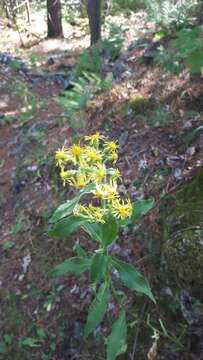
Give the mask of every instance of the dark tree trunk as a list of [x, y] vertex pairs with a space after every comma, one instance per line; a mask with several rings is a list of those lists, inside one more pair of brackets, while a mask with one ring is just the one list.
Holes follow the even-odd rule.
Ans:
[[101, 37], [101, 0], [87, 0], [87, 10], [89, 21], [90, 30], [91, 38], [91, 45], [95, 44]]
[[63, 37], [62, 20], [61, 5], [61, 1], [59, 0], [47, 0], [47, 20], [48, 32], [47, 37], [50, 38], [61, 38]]

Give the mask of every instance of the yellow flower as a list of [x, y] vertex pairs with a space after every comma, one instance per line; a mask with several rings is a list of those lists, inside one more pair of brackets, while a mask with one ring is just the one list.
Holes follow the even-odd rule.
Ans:
[[92, 192], [97, 198], [105, 200], [112, 201], [119, 197], [119, 193], [118, 195], [116, 184], [112, 185], [107, 184], [103, 184], [101, 185], [97, 185], [95, 190], [92, 191]]
[[78, 204], [74, 209], [73, 211], [74, 215], [79, 216], [87, 217], [89, 214], [88, 208], [80, 204]]
[[81, 144], [74, 144], [70, 149], [70, 151], [71, 155], [75, 157], [76, 158], [80, 158], [83, 154], [83, 148], [79, 145]]
[[97, 222], [101, 223], [105, 223], [104, 218], [104, 213], [105, 213], [104, 209], [100, 208], [101, 207], [96, 207], [91, 204], [88, 205], [90, 206], [88, 206], [92, 216], [93, 217], [91, 218]]
[[89, 206], [84, 206], [80, 204], [74, 209], [74, 215], [83, 217], [91, 222], [94, 222], [105, 223], [104, 218], [105, 210], [99, 207], [96, 207], [91, 204], [87, 205]]
[[[105, 217], [110, 213], [115, 217], [122, 220], [132, 215], [133, 207], [129, 199], [125, 201], [120, 199], [117, 182], [121, 175], [119, 170], [113, 166], [111, 167], [107, 167], [108, 160], [109, 161], [115, 162], [118, 158], [117, 150], [118, 146], [116, 142], [112, 141], [108, 141], [101, 135], [98, 132], [84, 138], [88, 141], [88, 145], [81, 146], [80, 143], [72, 145], [69, 149], [63, 147], [56, 152], [55, 157], [57, 165], [60, 167], [60, 176], [64, 185], [67, 183], [79, 190], [84, 188], [90, 183], [94, 185], [92, 190], [89, 191], [101, 206], [95, 206], [91, 203], [87, 205], [78, 204], [75, 208], [73, 212], [76, 216], [81, 216], [91, 222], [105, 223]], [[65, 171], [67, 162], [73, 162], [73, 169]], [[103, 140], [101, 146], [100, 143], [101, 139]]]
[[102, 157], [101, 153], [97, 150], [93, 148], [89, 147], [86, 147], [85, 150], [84, 154], [87, 161], [88, 162], [93, 163], [97, 163], [102, 162]]
[[57, 150], [55, 154], [56, 165], [59, 166], [65, 165], [63, 164], [66, 163], [70, 158], [68, 154], [68, 150], [64, 147], [61, 147], [63, 148]]
[[118, 148], [118, 144], [117, 144], [113, 141], [109, 141], [105, 143], [105, 150], [112, 152], [116, 152], [116, 151]]
[[122, 220], [132, 216], [132, 211], [133, 209], [131, 201], [128, 199], [126, 203], [124, 202], [126, 201], [122, 200], [116, 199], [112, 204], [112, 210], [113, 215], [117, 217], [118, 218], [122, 219]]
[[120, 178], [121, 178], [121, 174], [119, 170], [120, 169], [115, 169], [111, 175], [110, 180], [111, 184], [115, 182]]
[[85, 140], [90, 142], [91, 145], [95, 145], [98, 146], [100, 140], [104, 138], [99, 132], [97, 132], [94, 134], [89, 136], [85, 136]]
[[89, 182], [90, 181], [88, 177], [84, 174], [78, 173], [76, 177], [75, 178], [71, 178], [69, 182], [73, 186], [77, 189], [81, 189], [85, 187]]
[[61, 166], [60, 176], [63, 182], [64, 187], [66, 185], [64, 184], [72, 179], [74, 179], [75, 172], [74, 170], [66, 171], [64, 170], [64, 166]]
[[108, 157], [108, 160], [115, 162], [118, 160], [118, 156], [117, 152], [113, 151]]
[[106, 165], [100, 164], [95, 165], [97, 166], [94, 170], [92, 174], [91, 179], [93, 182], [100, 183], [104, 180], [107, 174], [107, 170], [105, 166]]
[[107, 154], [107, 160], [111, 161], [116, 162], [118, 158], [117, 150], [118, 148], [118, 144], [117, 144], [113, 141], [109, 141], [105, 143], [104, 150]]

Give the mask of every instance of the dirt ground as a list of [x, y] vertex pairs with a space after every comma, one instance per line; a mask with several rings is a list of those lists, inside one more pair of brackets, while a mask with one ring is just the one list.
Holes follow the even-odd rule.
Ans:
[[[155, 66], [140, 63], [141, 49], [123, 50], [119, 59], [120, 63], [125, 66], [130, 76], [118, 76], [111, 91], [98, 96], [88, 107], [80, 117], [75, 119], [79, 124], [76, 130], [56, 101], [56, 97], [64, 90], [64, 83], [58, 78], [50, 78], [46, 75], [57, 74], [66, 66], [71, 70], [82, 48], [87, 46], [88, 37], [75, 36], [77, 28], [68, 40], [40, 40], [39, 44], [18, 51], [17, 56], [22, 59], [28, 59], [33, 53], [38, 55], [37, 65], [30, 68], [28, 73], [11, 68], [6, 64], [0, 63], [0, 264], [0, 359], [5, 360], [13, 359], [17, 360], [36, 359], [48, 360], [83, 359], [105, 359], [102, 337], [107, 335], [110, 322], [119, 310], [113, 302], [109, 305], [108, 318], [101, 326], [99, 336], [94, 335], [88, 341], [83, 339], [81, 333], [92, 296], [86, 273], [78, 279], [72, 276], [55, 279], [50, 278], [49, 273], [52, 268], [72, 254], [71, 246], [78, 240], [87, 248], [92, 246], [83, 233], [75, 235], [66, 241], [49, 238], [47, 232], [50, 217], [56, 207], [72, 195], [71, 190], [63, 187], [59, 180], [57, 169], [54, 162], [54, 152], [64, 144], [70, 145], [74, 139], [98, 130], [119, 142], [119, 156], [118, 166], [125, 180], [120, 186], [120, 191], [129, 194], [133, 200], [154, 197], [156, 206], [141, 222], [140, 232], [133, 229], [123, 232], [115, 251], [118, 256], [133, 264], [137, 263], [140, 270], [148, 277], [157, 298], [161, 298], [161, 291], [156, 276], [151, 275], [158, 267], [161, 248], [160, 228], [157, 220], [162, 198], [173, 193], [193, 176], [203, 165], [203, 140], [201, 136], [188, 137], [192, 130], [201, 126], [203, 121], [203, 80], [199, 77], [191, 77], [184, 73], [180, 78], [173, 75], [163, 76], [162, 71]], [[162, 316], [159, 304], [154, 310], [151, 305], [128, 293], [129, 323], [136, 320], [141, 329], [140, 332], [133, 324], [129, 332], [129, 345], [127, 354], [120, 358], [144, 360], [152, 344], [152, 333], [143, 319], [147, 313], [155, 320]], [[170, 334], [169, 338], [161, 338], [158, 359], [203, 359], [202, 346], [197, 352], [191, 344], [186, 330], [187, 326], [182, 317], [173, 315], [166, 320]], [[2, 23], [0, 46], [1, 52], [10, 52], [16, 54], [16, 49], [19, 45], [18, 33]], [[21, 82], [29, 89], [37, 103], [42, 102], [41, 106], [30, 113], [23, 110], [27, 105], [26, 99], [27, 93]], [[128, 31], [127, 40], [128, 44], [139, 36], [143, 25], [138, 16], [138, 30], [134, 33]], [[143, 97], [148, 103], [141, 103], [141, 110], [135, 99]], [[175, 341], [182, 330], [185, 335], [181, 343]], [[62, 56], [54, 59], [54, 54]]]

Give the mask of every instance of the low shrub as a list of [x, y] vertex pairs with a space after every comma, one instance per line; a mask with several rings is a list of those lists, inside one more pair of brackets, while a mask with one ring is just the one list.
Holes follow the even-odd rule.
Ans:
[[149, 19], [152, 21], [165, 32], [172, 33], [178, 29], [185, 27], [189, 25], [193, 22], [194, 18], [193, 17], [195, 9], [197, 5], [197, 0], [184, 0], [180, 1], [162, 0], [163, 1], [157, 0], [145, 0], [147, 10]]
[[179, 74], [183, 69], [188, 68], [191, 73], [199, 73], [202, 71], [203, 63], [203, 33], [201, 27], [196, 27], [192, 28], [185, 28], [176, 33], [176, 37], [171, 43], [168, 49], [164, 48], [164, 46], [160, 46], [159, 50], [155, 57], [155, 61], [163, 66], [166, 71], [171, 71]]

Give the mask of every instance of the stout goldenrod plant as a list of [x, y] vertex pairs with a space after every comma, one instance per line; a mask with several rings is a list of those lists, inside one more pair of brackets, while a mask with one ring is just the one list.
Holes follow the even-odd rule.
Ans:
[[104, 318], [110, 298], [114, 297], [119, 303], [120, 313], [112, 328], [112, 332], [107, 339], [107, 360], [113, 360], [120, 354], [126, 351], [126, 336], [127, 332], [126, 315], [123, 302], [115, 288], [116, 273], [127, 288], [146, 295], [155, 302], [154, 298], [147, 280], [131, 265], [111, 255], [111, 245], [117, 240], [120, 226], [128, 219], [132, 218], [134, 206], [129, 198], [124, 199], [119, 196], [118, 186], [121, 176], [120, 172], [116, 166], [118, 146], [116, 142], [107, 140], [103, 135], [97, 133], [90, 136], [86, 136], [83, 143], [78, 143], [69, 148], [63, 147], [56, 152], [55, 159], [60, 171], [60, 176], [64, 186], [68, 185], [76, 189], [76, 194], [74, 198], [64, 203], [56, 210], [51, 219], [52, 227], [48, 234], [58, 237], [66, 237], [79, 228], [83, 229], [97, 245], [97, 249], [92, 253], [86, 251], [77, 244], [75, 248], [77, 255], [64, 261], [52, 271], [52, 276], [60, 276], [70, 272], [78, 275], [88, 270], [90, 274], [90, 282], [95, 293], [95, 297], [90, 307], [84, 331], [85, 338], [97, 328]]

